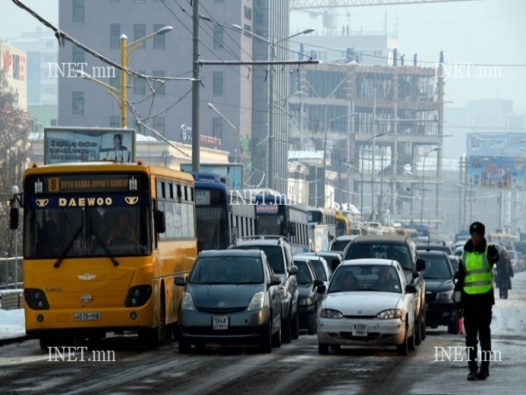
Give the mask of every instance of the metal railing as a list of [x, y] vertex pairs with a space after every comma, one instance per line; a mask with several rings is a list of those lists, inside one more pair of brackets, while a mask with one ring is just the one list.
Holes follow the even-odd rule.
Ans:
[[22, 268], [23, 258], [21, 257], [6, 257], [0, 259], [0, 289], [18, 289], [23, 287], [23, 272]]

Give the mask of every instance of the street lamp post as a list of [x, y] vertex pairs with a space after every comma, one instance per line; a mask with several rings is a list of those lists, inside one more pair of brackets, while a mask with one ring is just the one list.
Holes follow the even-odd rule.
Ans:
[[[269, 92], [268, 97], [268, 135], [267, 158], [268, 179], [267, 184], [268, 188], [273, 188], [274, 180], [275, 176], [274, 171], [275, 144], [275, 140], [273, 122], [274, 102], [273, 95], [274, 91], [273, 76], [274, 69], [273, 64], [269, 63], [268, 68], [268, 88]], [[240, 26], [235, 24], [231, 26], [239, 31], [247, 34], [268, 44], [269, 48], [268, 60], [271, 62], [275, 60], [275, 49], [278, 44], [300, 35], [308, 34], [314, 31], [314, 29], [310, 28], [275, 41], [267, 39], [252, 32], [246, 30]]]
[[441, 147], [437, 147], [430, 150], [425, 153], [423, 159], [422, 180], [422, 185], [421, 208], [420, 223], [423, 224], [423, 212], [424, 202], [425, 192], [424, 188], [425, 174], [425, 163], [427, 155], [433, 152], [437, 151], [441, 149]]
[[[216, 108], [212, 103], [208, 103], [208, 108], [215, 112], [217, 114], [235, 130], [233, 131], [236, 131], [236, 127]], [[237, 152], [238, 152], [237, 148], [234, 148], [234, 155], [235, 159], [234, 162], [237, 163]], [[235, 141], [238, 141], [237, 135]]]

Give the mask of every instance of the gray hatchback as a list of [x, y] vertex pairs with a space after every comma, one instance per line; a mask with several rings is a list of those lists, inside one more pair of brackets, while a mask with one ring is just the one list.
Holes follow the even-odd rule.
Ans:
[[273, 346], [278, 348], [281, 344], [281, 295], [279, 287], [281, 279], [275, 275], [264, 252], [260, 250], [224, 250], [222, 251], [204, 251], [199, 254], [187, 281], [182, 277], [176, 277], [176, 285], [185, 287], [182, 305], [182, 314], [180, 328], [179, 353], [188, 353], [193, 343], [198, 348], [204, 348], [207, 343], [257, 344], [263, 352], [271, 352]]

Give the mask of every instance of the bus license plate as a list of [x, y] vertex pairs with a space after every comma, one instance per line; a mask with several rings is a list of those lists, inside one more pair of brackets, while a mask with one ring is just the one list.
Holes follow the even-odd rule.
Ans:
[[367, 325], [363, 324], [354, 324], [352, 330], [352, 335], [355, 336], [367, 336]]
[[90, 313], [74, 313], [74, 320], [77, 321], [91, 321], [100, 320], [101, 318], [101, 313], [99, 312], [92, 312]]
[[225, 317], [213, 317], [213, 330], [228, 330], [229, 321], [229, 317], [227, 316], [223, 316]]

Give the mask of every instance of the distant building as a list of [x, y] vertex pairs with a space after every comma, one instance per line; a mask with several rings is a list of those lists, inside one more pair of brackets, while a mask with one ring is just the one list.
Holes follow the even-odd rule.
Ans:
[[26, 53], [23, 49], [16, 48], [0, 42], [0, 69], [4, 71], [9, 87], [13, 89], [18, 95], [18, 104], [20, 109], [27, 111], [27, 62]]

